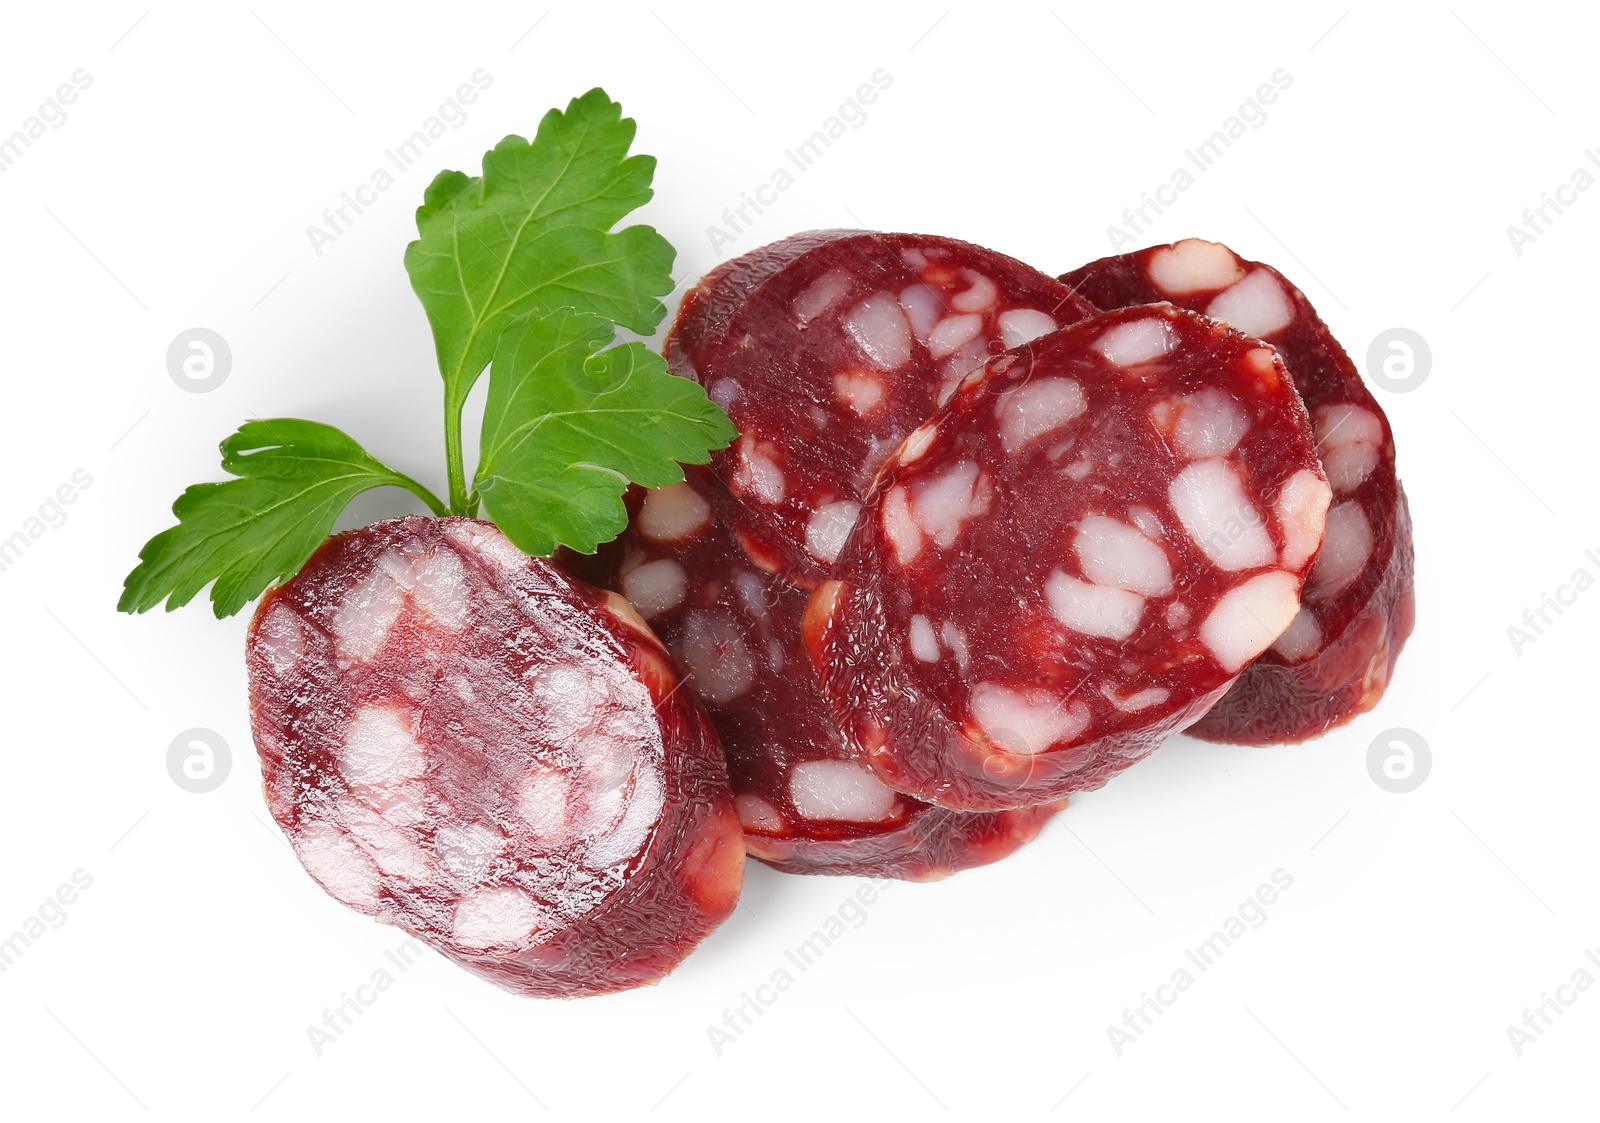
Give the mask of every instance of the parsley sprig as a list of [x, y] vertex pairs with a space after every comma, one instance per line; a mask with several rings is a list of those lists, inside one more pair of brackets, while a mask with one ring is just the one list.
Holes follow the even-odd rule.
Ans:
[[[480, 177], [446, 170], [429, 185], [416, 217], [419, 235], [406, 249], [405, 266], [430, 323], [443, 382], [448, 504], [420, 483], [386, 466], [338, 428], [298, 419], [251, 420], [222, 443], [223, 468], [236, 479], [188, 487], [172, 507], [179, 523], [150, 539], [126, 582], [118, 608], [128, 612], [180, 608], [210, 583], [212, 607], [219, 619], [237, 612], [273, 583], [297, 573], [353, 497], [373, 487], [399, 486], [414, 492], [437, 516], [487, 513], [522, 550], [543, 556], [563, 544], [586, 553], [618, 534], [627, 522], [621, 497], [629, 482], [655, 487], [682, 480], [681, 463], [702, 463], [737, 435], [728, 419], [693, 382], [671, 376], [661, 358], [638, 343], [614, 345], [617, 326], [649, 335], [664, 317], [675, 250], [650, 226], [613, 227], [652, 197], [653, 157], [629, 154], [636, 124], [597, 88], [544, 117], [532, 142], [510, 135], [485, 155]], [[470, 488], [462, 451], [462, 407], [486, 367], [490, 377], [479, 461]]]

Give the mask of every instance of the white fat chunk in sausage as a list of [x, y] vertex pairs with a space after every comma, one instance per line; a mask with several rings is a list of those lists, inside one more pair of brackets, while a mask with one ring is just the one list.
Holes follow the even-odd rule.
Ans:
[[519, 578], [526, 573], [528, 556], [516, 547], [498, 528], [476, 521], [447, 524], [445, 535], [465, 551], [490, 562], [503, 573]]
[[832, 270], [818, 278], [799, 293], [794, 300], [792, 308], [797, 323], [802, 327], [834, 305], [851, 287], [851, 277], [841, 270]]
[[337, 650], [341, 659], [358, 662], [368, 662], [377, 655], [404, 607], [404, 594], [387, 572], [379, 567], [350, 590], [341, 601], [333, 616], [332, 625]]
[[1165, 537], [1165, 528], [1161, 521], [1154, 511], [1142, 505], [1136, 505], [1129, 508], [1128, 512], [1129, 516], [1142, 533], [1154, 540], [1159, 541]]
[[359, 791], [369, 806], [377, 810], [386, 822], [397, 827], [414, 827], [429, 819], [429, 793], [424, 783], [415, 780], [404, 782], [397, 786], [379, 789], [375, 788], [364, 788]]
[[1283, 368], [1277, 352], [1272, 347], [1265, 346], [1251, 349], [1242, 358], [1243, 364], [1256, 373], [1262, 385], [1276, 387], [1280, 381]]
[[741, 824], [745, 829], [770, 833], [776, 833], [784, 830], [786, 824], [777, 809], [768, 801], [758, 796], [748, 793], [737, 793], [734, 798]]
[[646, 761], [638, 760], [632, 768], [632, 788], [626, 797], [626, 808], [615, 827], [596, 841], [584, 855], [584, 863], [592, 868], [601, 869], [634, 856], [645, 846], [660, 815], [664, 800], [664, 790], [660, 773]]
[[959, 313], [981, 313], [996, 303], [999, 293], [998, 287], [990, 278], [971, 269], [962, 268], [962, 278], [968, 282], [969, 287], [951, 298], [950, 305], [952, 310]]
[[860, 503], [842, 500], [823, 504], [814, 511], [807, 524], [806, 533], [806, 548], [813, 557], [825, 564], [830, 564], [836, 559], [860, 513]]
[[933, 359], [939, 360], [954, 353], [978, 336], [983, 326], [983, 317], [976, 313], [952, 315], [941, 320], [930, 332], [927, 344]]
[[282, 601], [275, 601], [266, 614], [256, 636], [257, 650], [265, 654], [274, 673], [281, 677], [294, 668], [305, 652], [305, 630], [296, 612]]
[[743, 695], [751, 686], [756, 668], [754, 656], [744, 642], [733, 622], [722, 612], [694, 612], [686, 620], [680, 646], [682, 659], [697, 694], [703, 699], [714, 704], [725, 704]]
[[1084, 582], [1057, 569], [1046, 581], [1045, 592], [1052, 614], [1064, 626], [1081, 634], [1115, 640], [1126, 640], [1137, 629], [1143, 614], [1144, 598], [1128, 590]]
[[974, 461], [962, 461], [938, 476], [923, 483], [917, 488], [913, 504], [917, 525], [943, 550], [954, 545], [966, 520], [984, 515], [989, 508], [990, 494], [987, 478]]
[[1366, 514], [1359, 501], [1347, 500], [1336, 505], [1328, 511], [1325, 537], [1309, 578], [1307, 600], [1319, 601], [1335, 595], [1351, 584], [1363, 571], [1374, 548], [1374, 534]]
[[413, 562], [415, 582], [411, 592], [414, 602], [437, 623], [451, 629], [461, 629], [468, 623], [469, 605], [465, 568], [459, 556], [451, 550], [436, 550]]
[[595, 838], [612, 827], [622, 815], [626, 803], [627, 787], [633, 765], [633, 753], [622, 736], [602, 732], [585, 735], [568, 749], [579, 766], [571, 775], [576, 795], [582, 794], [577, 801], [580, 821], [574, 827], [575, 834], [588, 839]]
[[870, 360], [882, 369], [893, 371], [910, 360], [912, 339], [910, 326], [896, 298], [891, 293], [879, 291], [856, 306], [844, 317], [844, 328]]
[[1329, 481], [1335, 491], [1344, 494], [1354, 491], [1366, 480], [1377, 465], [1384, 440], [1382, 423], [1376, 415], [1363, 407], [1351, 404], [1337, 404], [1318, 408], [1314, 419], [1318, 453]]
[[437, 623], [456, 630], [466, 624], [467, 606], [466, 580], [464, 567], [458, 555], [450, 550], [437, 551], [419, 556], [408, 556], [391, 549], [379, 558], [377, 565], [396, 585], [410, 596], [414, 605]]
[[1057, 325], [1054, 319], [1046, 313], [1034, 309], [1019, 308], [1005, 311], [997, 318], [1003, 344], [1009, 350], [1056, 330]]
[[447, 871], [459, 884], [477, 884], [485, 878], [491, 865], [505, 847], [506, 836], [492, 824], [481, 822], [458, 823], [448, 822], [439, 826], [434, 835], [433, 848]]
[[769, 505], [776, 505], [782, 501], [785, 489], [785, 482], [782, 470], [773, 460], [760, 450], [753, 439], [747, 436], [739, 441], [733, 482], [740, 495], [752, 497]]
[[731, 576], [731, 583], [745, 611], [756, 619], [765, 619], [768, 614], [768, 607], [766, 587], [761, 578], [747, 570], [739, 569]]
[[539, 675], [543, 705], [538, 714], [544, 735], [553, 740], [564, 742], [578, 736], [590, 726], [596, 709], [611, 692], [612, 684], [599, 669], [592, 671], [579, 660], [544, 667]]
[[931, 622], [926, 615], [916, 614], [911, 617], [908, 632], [909, 646], [914, 656], [920, 661], [933, 663], [940, 660], [942, 652]]
[[805, 761], [794, 766], [789, 775], [789, 794], [796, 811], [806, 819], [855, 822], [880, 822], [892, 815], [896, 807], [897, 795], [866, 769], [853, 761], [837, 760]]
[[1328, 508], [1332, 495], [1329, 485], [1308, 468], [1296, 472], [1283, 486], [1274, 504], [1274, 511], [1285, 542], [1281, 560], [1282, 567], [1298, 571], [1313, 556], [1322, 542]]
[[1104, 332], [1093, 346], [1106, 360], [1119, 367], [1128, 367], [1152, 361], [1166, 355], [1177, 346], [1177, 336], [1165, 319], [1157, 315], [1117, 325]]
[[941, 377], [939, 392], [936, 397], [936, 405], [943, 406], [955, 394], [960, 387], [963, 375], [956, 374], [948, 377]]
[[711, 515], [710, 503], [690, 485], [684, 482], [647, 491], [635, 525], [643, 536], [658, 543], [678, 543], [690, 538], [709, 524]]
[[913, 431], [904, 441], [899, 456], [899, 463], [903, 465], [910, 464], [923, 455], [931, 444], [938, 431], [937, 424], [928, 423]]
[[968, 374], [984, 364], [990, 357], [987, 340], [980, 336], [971, 340], [944, 361], [940, 368], [940, 375], [942, 387], [941, 401], [947, 398]]
[[942, 299], [936, 290], [926, 284], [915, 284], [903, 290], [898, 298], [918, 342], [926, 344], [930, 333], [945, 310]]
[[1054, 432], [1084, 414], [1087, 404], [1081, 386], [1076, 380], [1068, 378], [1043, 378], [1005, 391], [998, 396], [995, 408], [1001, 442], [1006, 454], [1013, 454], [1034, 439]]
[[1071, 744], [1088, 726], [1089, 710], [1080, 702], [1065, 703], [1042, 692], [1025, 693], [999, 684], [984, 682], [972, 691], [969, 701], [972, 716], [990, 741], [1011, 752], [1030, 755], [1046, 751], [1056, 744]]
[[1192, 460], [1228, 456], [1249, 429], [1249, 421], [1240, 405], [1222, 389], [1209, 387], [1186, 396], [1181, 401], [1173, 436], [1177, 450], [1185, 457]]
[[427, 884], [436, 876], [431, 859], [422, 849], [410, 831], [397, 829], [381, 817], [359, 803], [345, 802], [340, 811], [350, 834], [385, 875], [402, 879], [413, 885]]
[[371, 704], [358, 711], [349, 723], [339, 754], [339, 769], [346, 781], [354, 787], [382, 788], [395, 786], [422, 776], [426, 768], [426, 755], [423, 747], [413, 732], [409, 715], [395, 707]]
[[538, 841], [547, 845], [554, 845], [567, 839], [569, 835], [569, 808], [568, 779], [560, 770], [536, 764], [524, 775], [517, 788], [516, 797], [517, 812], [531, 830]]
[[308, 873], [339, 901], [359, 910], [370, 911], [378, 906], [381, 876], [377, 868], [344, 831], [326, 821], [312, 819], [301, 823], [290, 835], [296, 855]]
[[712, 401], [725, 410], [729, 409], [742, 395], [743, 390], [736, 380], [724, 378], [713, 381], [708, 389], [707, 394]]
[[907, 493], [904, 487], [897, 486], [891, 490], [886, 498], [881, 519], [884, 532], [894, 550], [897, 562], [903, 566], [908, 565], [919, 553], [923, 544], [923, 536], [912, 515]]
[[1280, 282], [1266, 269], [1257, 269], [1215, 297], [1206, 308], [1207, 315], [1226, 321], [1238, 331], [1260, 338], [1268, 336], [1288, 326], [1293, 321], [1294, 309]]
[[970, 660], [970, 652], [963, 631], [954, 622], [948, 621], [941, 626], [940, 637], [955, 658], [959, 670], [964, 673], [968, 668]]
[[1176, 402], [1171, 399], [1163, 399], [1156, 402], [1150, 407], [1149, 414], [1152, 423], [1160, 431], [1164, 433], [1169, 432], [1174, 424], [1174, 418], [1178, 407]]
[[836, 398], [859, 416], [865, 416], [874, 410], [883, 400], [884, 392], [882, 382], [867, 371], [853, 370], [836, 374], [834, 378], [834, 390]]
[[660, 558], [641, 565], [623, 575], [620, 580], [623, 594], [645, 619], [651, 619], [680, 605], [684, 600], [687, 590], [687, 573], [675, 559]]
[[1231, 674], [1236, 673], [1263, 651], [1290, 625], [1299, 607], [1299, 582], [1291, 573], [1275, 570], [1257, 575], [1236, 586], [1219, 598], [1200, 627], [1199, 636], [1223, 670]]
[[1108, 516], [1092, 515], [1080, 521], [1074, 540], [1073, 548], [1085, 576], [1096, 585], [1112, 587], [1147, 596], [1160, 596], [1172, 590], [1172, 575], [1170, 562], [1163, 548], [1135, 528]]
[[1155, 286], [1166, 295], [1178, 296], [1228, 287], [1244, 277], [1244, 270], [1230, 250], [1220, 244], [1199, 239], [1186, 239], [1153, 254], [1147, 267], [1148, 275]]
[[[621, 594], [608, 590], [602, 590], [605, 610], [614, 619], [637, 632], [654, 638], [654, 634], [634, 606]], [[637, 564], [637, 557], [633, 560]]]
[[533, 897], [518, 886], [502, 885], [477, 888], [463, 895], [456, 904], [451, 936], [459, 945], [476, 950], [517, 945], [538, 929], [543, 920], [542, 911]]
[[1132, 691], [1125, 695], [1120, 694], [1108, 684], [1101, 687], [1101, 694], [1118, 710], [1129, 713], [1135, 713], [1166, 701], [1170, 695], [1170, 690], [1165, 687], [1154, 686]]
[[1310, 608], [1302, 606], [1289, 626], [1272, 645], [1272, 651], [1290, 662], [1301, 662], [1318, 653], [1322, 645], [1322, 629]]
[[1169, 484], [1169, 499], [1175, 514], [1192, 539], [1215, 565], [1227, 572], [1271, 564], [1277, 560], [1275, 548], [1260, 513], [1251, 501], [1237, 472], [1224, 460], [1208, 459], [1190, 463]]

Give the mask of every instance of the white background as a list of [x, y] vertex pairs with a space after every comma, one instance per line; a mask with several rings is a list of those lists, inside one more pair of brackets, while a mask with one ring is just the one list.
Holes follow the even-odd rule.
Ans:
[[[1518, 655], [1505, 630], [1580, 567], [1600, 576], [1600, 527], [1594, 513], [1594, 258], [1600, 191], [1590, 191], [1517, 256], [1505, 230], [1600, 145], [1591, 84], [1595, 29], [1567, 10], [1259, 5], [916, 6], [833, 4], [707, 6], [343, 5], [260, 0], [259, 6], [9, 5], [0, 32], [0, 134], [9, 133], [80, 66], [94, 84], [0, 179], [0, 294], [5, 372], [0, 538], [81, 467], [94, 483], [0, 580], [7, 732], [0, 805], [0, 937], [81, 867], [94, 883], [0, 978], [0, 1112], [11, 1118], [443, 1117], [632, 1116], [816, 1119], [916, 1115], [1144, 1117], [1495, 1119], [1593, 1108], [1600, 993], [1587, 991], [1518, 1057], [1505, 1031], [1600, 948], [1594, 706], [1600, 592], [1588, 592]], [[306, 1029], [381, 966], [402, 937], [334, 904], [302, 873], [263, 808], [246, 717], [241, 616], [219, 623], [202, 606], [133, 618], [113, 613], [121, 579], [184, 485], [220, 476], [214, 445], [246, 416], [303, 416], [341, 425], [381, 457], [443, 490], [439, 389], [427, 327], [400, 262], [424, 184], [437, 168], [475, 169], [482, 150], [599, 83], [639, 121], [638, 149], [660, 157], [656, 199], [643, 215], [679, 247], [678, 277], [806, 227], [856, 225], [962, 236], [1059, 272], [1111, 251], [1106, 230], [1280, 67], [1294, 84], [1138, 243], [1202, 234], [1277, 265], [1304, 288], [1360, 364], [1377, 332], [1405, 325], [1431, 343], [1432, 372], [1414, 393], [1384, 393], [1416, 522], [1418, 625], [1380, 708], [1315, 743], [1276, 750], [1178, 741], [1076, 804], [1015, 858], [934, 885], [897, 885], [720, 1056], [706, 1034], [861, 884], [750, 867], [743, 907], [659, 988], [571, 1003], [508, 996], [428, 953], [318, 1057]], [[319, 257], [304, 232], [480, 66], [495, 80], [467, 117]], [[732, 248], [714, 255], [706, 231], [880, 67], [893, 86]], [[1294, 881], [1268, 913], [1119, 1057], [1106, 1033], [1277, 869]], [[196, 324], [222, 332], [235, 357], [227, 383], [200, 396], [175, 387], [164, 365], [169, 341]], [[218, 731], [232, 749], [232, 775], [210, 795], [184, 792], [167, 776], [168, 743], [194, 725]], [[1415, 792], [1391, 795], [1368, 776], [1368, 744], [1391, 726], [1415, 730], [1433, 749], [1433, 771]], [[359, 503], [346, 525], [403, 509], [387, 492]]]

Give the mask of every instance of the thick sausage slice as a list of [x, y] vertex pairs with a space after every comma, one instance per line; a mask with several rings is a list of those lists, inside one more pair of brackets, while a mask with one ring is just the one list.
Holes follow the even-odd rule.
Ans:
[[594, 995], [658, 981], [733, 909], [742, 880], [744, 848], [715, 734], [693, 697], [682, 690], [665, 651], [622, 598], [582, 585], [544, 561], [528, 558], [486, 521], [408, 517], [337, 535], [324, 544], [295, 578], [265, 596], [250, 627], [248, 652], [253, 724], [269, 807], [307, 871], [338, 901], [422, 939], [462, 966], [517, 993], [539, 996]]
[[1389, 422], [1345, 352], [1302, 293], [1271, 267], [1243, 260], [1222, 244], [1193, 239], [1093, 262], [1061, 278], [1102, 309], [1163, 300], [1215, 317], [1277, 347], [1310, 413], [1322, 461], [1334, 493], [1323, 549], [1311, 574], [1300, 613], [1276, 643], [1247, 668], [1226, 696], [1187, 732], [1206, 739], [1257, 744], [1300, 741], [1318, 735], [1372, 708], [1383, 694], [1414, 622], [1413, 547], [1407, 501], [1396, 475], [1395, 446]]
[[1291, 624], [1322, 536], [1330, 493], [1305, 411], [1274, 350], [1213, 320], [1162, 304], [1111, 312], [1031, 342], [970, 376], [946, 407], [891, 455], [836, 566], [808, 603], [803, 636], [823, 690], [853, 749], [891, 787], [955, 810], [1020, 807], [1098, 785], [1207, 711], [1249, 663]]
[[752, 564], [737, 545], [729, 520], [738, 505], [707, 469], [689, 467], [686, 482], [631, 497], [632, 520], [622, 539], [613, 586], [623, 592], [667, 644], [720, 733], [748, 853], [779, 869], [796, 873], [826, 873], [927, 880], [1004, 857], [1037, 834], [1059, 804], [1013, 811], [968, 814], [945, 810], [893, 791], [852, 756], [820, 693], [799, 638], [806, 593]]
[[795, 236], [722, 265], [702, 279], [684, 300], [668, 339], [666, 355], [674, 372], [700, 382], [740, 429], [741, 438], [712, 461], [716, 472], [750, 511], [739, 525], [742, 542], [758, 565], [811, 587], [834, 560], [857, 515], [867, 486], [888, 452], [931, 414], [968, 372], [1008, 348], [1083, 318], [1093, 310], [1065, 286], [1013, 259], [967, 243], [933, 236], [822, 230]]

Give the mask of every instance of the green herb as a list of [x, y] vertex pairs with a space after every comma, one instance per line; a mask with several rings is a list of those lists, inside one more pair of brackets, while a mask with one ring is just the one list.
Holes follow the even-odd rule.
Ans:
[[210, 599], [217, 617], [231, 616], [273, 582], [293, 575], [327, 535], [333, 521], [355, 495], [378, 486], [400, 486], [419, 494], [436, 514], [445, 514], [442, 504], [423, 486], [377, 461], [341, 430], [319, 423], [294, 419], [249, 421], [220, 445], [223, 469], [241, 478], [224, 482], [191, 485], [172, 506], [180, 524], [153, 537], [140, 552], [140, 564], [128, 577], [118, 608], [127, 612], [143, 612], [167, 600], [169, 610], [184, 605], [214, 579]]
[[[652, 333], [666, 312], [660, 298], [670, 292], [673, 248], [647, 225], [611, 230], [623, 217], [652, 198], [653, 157], [628, 154], [636, 126], [597, 88], [544, 117], [532, 142], [511, 135], [485, 155], [481, 178], [447, 170], [432, 182], [417, 213], [419, 239], [406, 247], [405, 264], [433, 331], [443, 381], [448, 505], [416, 481], [384, 465], [341, 430], [293, 418], [248, 422], [221, 444], [224, 470], [240, 478], [189, 487], [172, 507], [179, 523], [148, 541], [126, 583], [118, 608], [130, 612], [182, 606], [213, 581], [210, 599], [217, 617], [232, 615], [275, 582], [297, 573], [353, 496], [371, 488], [396, 485], [414, 492], [437, 515], [477, 515], [480, 504], [519, 548], [541, 556], [564, 544], [587, 553], [622, 530], [627, 518], [620, 497], [630, 481], [654, 488], [683, 479], [680, 463], [703, 463], [737, 433], [696, 384], [670, 375], [661, 359], [638, 342], [612, 346], [618, 325], [640, 334]], [[470, 391], [492, 359], [479, 466], [470, 492], [462, 454], [462, 410]]]
[[662, 358], [637, 342], [601, 351], [614, 335], [611, 323], [595, 315], [562, 309], [544, 315], [530, 315], [501, 339], [493, 361], [476, 484], [491, 518], [512, 540], [531, 553], [544, 554], [561, 542], [586, 554], [621, 531], [628, 521], [621, 497], [629, 480], [653, 488], [683, 479], [678, 464], [704, 458], [704, 450], [725, 445], [738, 434], [732, 425], [696, 384], [670, 374]]
[[636, 127], [598, 88], [571, 102], [565, 115], [553, 110], [544, 117], [532, 144], [512, 135], [485, 156], [481, 178], [447, 170], [434, 179], [416, 216], [420, 238], [407, 247], [405, 264], [432, 327], [445, 390], [451, 512], [475, 514], [476, 502], [466, 494], [460, 446], [461, 410], [470, 390], [495, 351], [498, 338], [516, 317], [535, 309], [566, 307], [599, 315], [641, 334], [652, 333], [666, 312], [659, 298], [672, 290], [673, 247], [651, 228], [638, 226], [607, 234], [620, 219], [652, 198], [653, 157], [627, 155]]

